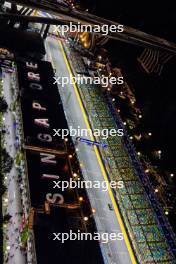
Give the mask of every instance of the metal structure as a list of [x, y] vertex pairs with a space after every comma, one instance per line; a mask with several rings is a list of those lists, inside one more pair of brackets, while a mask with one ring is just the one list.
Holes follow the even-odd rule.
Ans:
[[[119, 23], [109, 20], [87, 13], [88, 12], [73, 9], [65, 4], [57, 3], [57, 1], [49, 1], [19, 0], [15, 1], [13, 0], [9, 0], [9, 2], [34, 9], [41, 10], [48, 13], [52, 14], [55, 18], [44, 18], [38, 17], [24, 16], [8, 14], [0, 13], [0, 19], [12, 19], [15, 21], [23, 21], [43, 23], [56, 25], [69, 23], [71, 21], [75, 23], [75, 24], [79, 22], [83, 24], [99, 25], [101, 26], [105, 24], [110, 26], [111, 24], [118, 26]], [[163, 39], [126, 26], [124, 26], [124, 31], [121, 33], [115, 33], [109, 32], [108, 37], [114, 39], [125, 42], [140, 46], [149, 48], [153, 48], [166, 51], [173, 54], [176, 54], [176, 44]]]

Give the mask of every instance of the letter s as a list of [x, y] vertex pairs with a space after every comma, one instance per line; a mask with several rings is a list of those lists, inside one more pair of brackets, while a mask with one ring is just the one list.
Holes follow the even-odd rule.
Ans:
[[[53, 196], [51, 193], [47, 193], [46, 195], [46, 199], [48, 202], [53, 204], [56, 203], [56, 200], [58, 205], [59, 204], [63, 204], [64, 203], [64, 199], [63, 195], [58, 193], [54, 193]], [[57, 200], [59, 197], [59, 201], [57, 201]]]

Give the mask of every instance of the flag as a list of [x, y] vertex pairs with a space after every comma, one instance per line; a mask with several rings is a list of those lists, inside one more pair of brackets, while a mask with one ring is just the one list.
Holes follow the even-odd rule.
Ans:
[[137, 57], [138, 62], [140, 63], [143, 68], [148, 74], [153, 73], [160, 75], [161, 75], [164, 66], [173, 56], [173, 55], [165, 51], [157, 51], [159, 50], [145, 48], [143, 52], [142, 53], [138, 59]]

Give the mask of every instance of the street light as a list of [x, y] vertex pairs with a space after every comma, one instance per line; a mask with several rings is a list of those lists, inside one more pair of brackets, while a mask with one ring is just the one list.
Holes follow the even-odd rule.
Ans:
[[96, 211], [96, 209], [94, 208], [92, 208], [92, 213], [95, 213]]
[[5, 249], [10, 250], [10, 246], [9, 245], [5, 247], [7, 248]]
[[80, 203], [81, 202], [83, 201], [83, 197], [80, 196], [79, 199]]
[[160, 159], [161, 159], [161, 155], [162, 151], [160, 150], [157, 151], [158, 157]]
[[99, 61], [101, 61], [102, 57], [100, 54], [98, 57]]

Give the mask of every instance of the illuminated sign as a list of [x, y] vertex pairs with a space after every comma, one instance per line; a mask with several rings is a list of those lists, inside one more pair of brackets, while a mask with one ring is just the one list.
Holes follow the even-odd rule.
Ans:
[[[51, 151], [54, 150], [63, 149], [64, 143], [62, 139], [56, 140], [53, 136], [53, 127], [58, 126], [62, 128], [67, 125], [64, 115], [63, 108], [59, 105], [60, 97], [56, 85], [53, 84], [52, 79], [52, 71], [51, 64], [47, 62], [41, 62], [37, 63], [28, 61], [29, 62], [19, 62], [18, 65], [20, 93], [24, 128], [25, 144], [31, 147], [26, 150], [26, 157], [27, 157], [29, 181], [31, 192], [31, 204], [35, 207], [39, 207], [47, 202], [51, 205], [56, 206], [64, 203], [66, 198], [66, 202], [72, 202], [74, 197], [67, 195], [67, 189], [64, 193], [61, 191], [57, 193], [53, 188], [53, 181], [58, 179], [63, 180], [68, 180], [70, 176], [70, 170], [67, 158], [64, 154], [60, 156]], [[57, 112], [58, 116], [54, 115], [52, 114]]]

